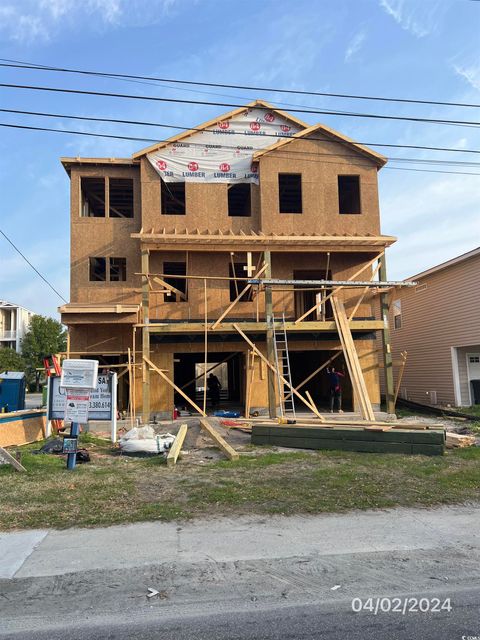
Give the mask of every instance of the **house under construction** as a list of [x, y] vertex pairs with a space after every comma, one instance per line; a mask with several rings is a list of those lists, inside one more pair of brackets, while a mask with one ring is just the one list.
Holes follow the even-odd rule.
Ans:
[[[323, 125], [311, 126], [260, 100], [135, 153], [131, 158], [62, 158], [62, 162], [71, 180], [71, 302], [61, 307], [62, 322], [69, 327], [69, 356], [98, 358], [101, 365], [119, 367], [119, 406], [144, 417], [171, 415], [174, 405], [194, 405], [204, 412], [209, 408], [204, 375], [212, 370], [222, 383], [221, 405], [270, 410], [270, 415], [293, 410], [292, 395], [297, 409], [322, 410], [328, 407], [329, 389], [325, 368], [329, 363], [345, 371], [343, 409], [360, 411], [365, 417], [380, 405], [379, 368], [385, 366], [388, 409], [392, 412], [393, 382], [386, 309], [388, 286], [384, 252], [396, 239], [381, 234], [377, 174], [387, 159]], [[377, 348], [379, 331], [383, 338], [383, 352]]]

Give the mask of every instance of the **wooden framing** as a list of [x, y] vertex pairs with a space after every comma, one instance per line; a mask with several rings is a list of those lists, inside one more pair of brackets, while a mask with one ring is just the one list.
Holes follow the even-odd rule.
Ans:
[[167, 467], [171, 467], [175, 466], [178, 457], [181, 451], [182, 446], [184, 441], [187, 434], [188, 428], [187, 424], [182, 424], [179, 429], [174, 442], [167, 456]]
[[333, 296], [332, 299], [332, 307], [338, 328], [338, 331], [342, 345], [355, 397], [360, 406], [361, 413], [364, 419], [375, 421], [375, 418], [357, 353], [351, 333], [349, 328], [344, 306], [340, 300]]
[[[393, 414], [395, 410], [394, 394], [395, 396], [393, 373], [393, 366], [391, 348], [389, 324], [388, 319], [389, 301], [389, 297], [388, 293], [381, 293], [380, 298], [380, 304], [381, 316], [383, 324], [382, 338], [383, 354], [384, 371], [386, 406], [387, 413]], [[387, 279], [386, 261], [384, 256], [381, 261], [380, 274], [380, 279]]]
[[142, 321], [143, 325], [142, 334], [142, 403], [142, 412], [144, 424], [148, 424], [150, 420], [150, 372], [149, 368], [145, 363], [149, 361], [150, 355], [150, 343], [149, 320], [149, 280], [148, 276], [149, 268], [149, 250], [142, 247], [141, 258], [142, 272], [146, 274], [142, 279]]
[[240, 457], [237, 451], [227, 443], [206, 419], [200, 419], [200, 425], [203, 430], [208, 434], [217, 445], [225, 454], [230, 460], [236, 460]]
[[286, 379], [280, 373], [258, 349], [255, 344], [251, 341], [239, 327], [238, 325], [234, 325], [237, 331], [250, 346], [251, 348], [266, 365], [268, 369], [272, 371], [274, 375], [278, 376], [283, 383], [288, 387], [293, 394], [297, 397], [323, 422], [324, 418], [317, 410], [315, 406], [313, 405], [294, 389]]
[[[350, 322], [354, 317], [365, 297], [365, 296], [369, 290], [369, 286], [365, 286], [355, 305], [348, 319]], [[374, 282], [373, 281], [380, 268], [381, 264], [381, 260], [380, 259], [372, 274], [370, 281]]]

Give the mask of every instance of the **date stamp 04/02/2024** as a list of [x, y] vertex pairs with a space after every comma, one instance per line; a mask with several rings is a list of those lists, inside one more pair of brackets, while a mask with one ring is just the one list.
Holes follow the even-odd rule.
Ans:
[[442, 599], [437, 597], [428, 598], [424, 597], [420, 598], [414, 597], [371, 597], [363, 599], [357, 597], [352, 599], [352, 610], [356, 613], [365, 612], [375, 615], [387, 613], [397, 613], [402, 615], [406, 615], [412, 613], [431, 613], [452, 612], [452, 606], [450, 598], [446, 598]]

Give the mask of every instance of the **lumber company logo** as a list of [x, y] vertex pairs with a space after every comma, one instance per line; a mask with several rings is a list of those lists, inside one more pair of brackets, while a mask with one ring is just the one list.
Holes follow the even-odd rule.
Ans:
[[282, 132], [287, 133], [291, 130], [291, 127], [287, 125], [283, 124], [281, 127]]
[[249, 126], [252, 131], [256, 131], [260, 130], [261, 126], [261, 124], [257, 122], [251, 122]]
[[258, 173], [258, 165], [252, 163], [250, 167], [251, 174], [252, 173]]
[[197, 171], [199, 167], [199, 166], [197, 162], [191, 161], [193, 162], [189, 162], [188, 167], [189, 170], [192, 171]]
[[273, 113], [269, 112], [267, 113], [266, 113], [264, 117], [265, 121], [270, 123], [275, 121], [275, 116]]
[[227, 121], [220, 121], [222, 122], [218, 122], [218, 128], [224, 130], [228, 129], [230, 125], [231, 124]]
[[222, 172], [229, 172], [231, 167], [230, 164], [225, 162], [226, 163], [221, 163], [219, 166], [219, 170]]
[[166, 170], [168, 165], [167, 164], [164, 160], [157, 160], [156, 163], [156, 167], [157, 165], [158, 169], [163, 171]]

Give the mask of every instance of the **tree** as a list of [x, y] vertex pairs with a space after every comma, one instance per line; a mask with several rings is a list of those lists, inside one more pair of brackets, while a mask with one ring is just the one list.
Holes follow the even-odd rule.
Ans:
[[22, 341], [22, 355], [25, 361], [27, 377], [30, 382], [35, 382], [36, 389], [38, 392], [41, 373], [37, 368], [43, 368], [43, 357], [66, 350], [66, 331], [60, 323], [52, 318], [39, 315], [33, 315], [31, 319], [29, 328]]
[[4, 348], [0, 348], [0, 372], [9, 371], [19, 371], [21, 372], [25, 371], [25, 362], [22, 356], [13, 349], [8, 347]]

